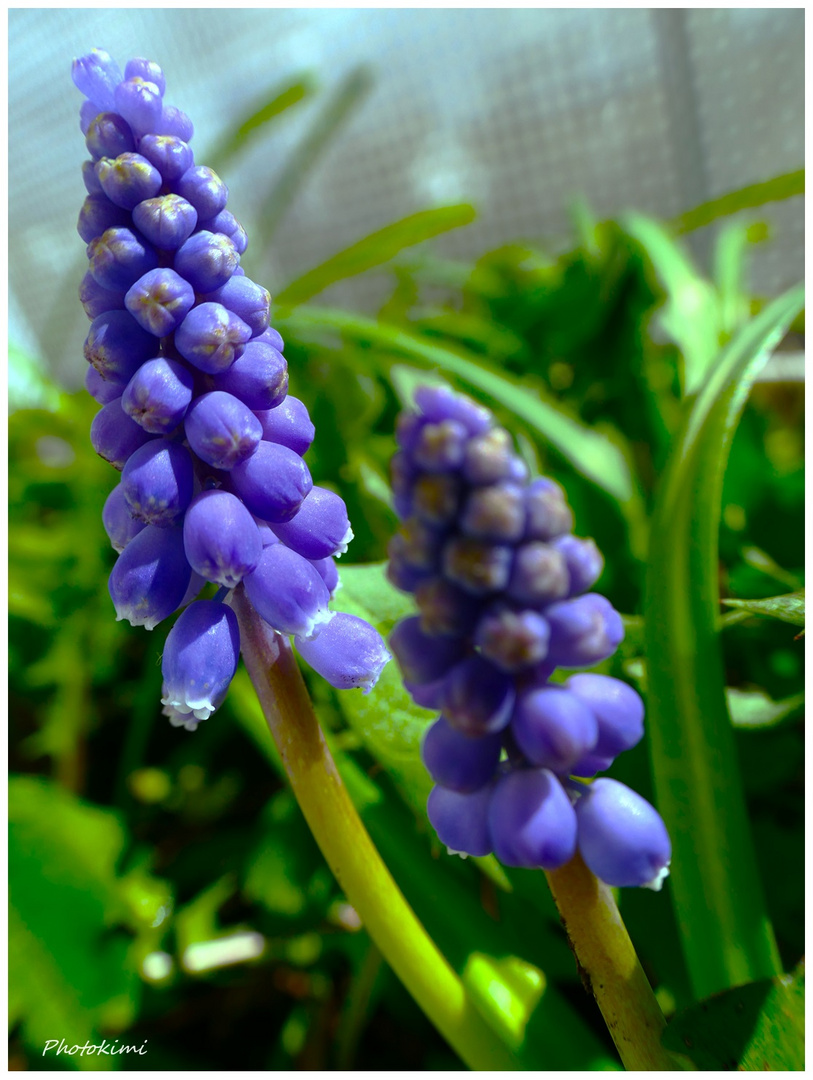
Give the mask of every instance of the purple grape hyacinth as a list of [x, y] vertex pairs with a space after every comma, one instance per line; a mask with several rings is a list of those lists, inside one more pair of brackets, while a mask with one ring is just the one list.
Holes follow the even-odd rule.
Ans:
[[415, 392], [416, 409], [400, 415], [397, 431], [399, 449], [392, 461], [394, 504], [403, 524], [390, 544], [388, 574], [392, 584], [415, 595], [419, 613], [397, 623], [389, 641], [415, 703], [441, 712], [424, 737], [421, 756], [435, 783], [426, 809], [439, 838], [452, 852], [479, 856], [493, 852], [506, 865], [554, 870], [580, 852], [589, 869], [609, 885], [661, 887], [672, 856], [667, 831], [655, 809], [615, 779], [589, 780], [642, 739], [644, 708], [638, 693], [618, 679], [591, 672], [574, 673], [565, 683], [550, 681], [557, 668], [585, 668], [611, 657], [623, 638], [622, 619], [605, 597], [592, 591], [604, 564], [595, 542], [572, 536], [573, 517], [561, 489], [549, 478], [530, 479], [508, 436], [487, 410], [445, 388], [422, 387]]
[[272, 631], [296, 637], [301, 656], [335, 687], [371, 689], [390, 656], [379, 633], [361, 619], [332, 612], [328, 605], [339, 580], [333, 559], [345, 551], [352, 534], [342, 498], [314, 484], [303, 458], [315, 435], [305, 404], [288, 396], [288, 371], [280, 335], [270, 326], [270, 293], [245, 275], [239, 263], [248, 241], [244, 229], [226, 207], [229, 189], [211, 168], [195, 164], [190, 118], [164, 101], [165, 77], [156, 62], [131, 58], [123, 72], [105, 51], [96, 49], [73, 63], [73, 82], [85, 96], [79, 120], [90, 158], [81, 169], [87, 194], [77, 224], [90, 261], [79, 295], [91, 325], [85, 345], [88, 390], [101, 406], [90, 432], [94, 448], [122, 474], [105, 505], [102, 523], [118, 556], [108, 586], [118, 618], [149, 629], [182, 610], [167, 639], [162, 662], [164, 712], [172, 724], [192, 731], [221, 704], [236, 670], [240, 649], [236, 615], [224, 602], [230, 590], [241, 587]]

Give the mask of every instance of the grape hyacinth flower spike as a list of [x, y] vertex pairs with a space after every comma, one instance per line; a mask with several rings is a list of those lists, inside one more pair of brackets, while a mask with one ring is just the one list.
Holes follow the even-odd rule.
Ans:
[[270, 295], [244, 274], [239, 264], [248, 239], [227, 206], [228, 188], [212, 169], [195, 163], [190, 118], [164, 101], [165, 80], [159, 65], [136, 57], [122, 69], [99, 48], [73, 63], [73, 81], [85, 97], [79, 119], [89, 157], [82, 170], [87, 193], [77, 224], [90, 261], [79, 292], [91, 325], [86, 341], [87, 389], [102, 407], [90, 431], [94, 447], [122, 476], [105, 504], [104, 524], [118, 557], [108, 584], [117, 617], [150, 629], [181, 610], [164, 648], [162, 704], [171, 724], [193, 730], [223, 702], [240, 656], [240, 632], [234, 611], [223, 602], [234, 588], [243, 588], [267, 626], [282, 635], [295, 635], [302, 657], [336, 687], [371, 689], [390, 656], [381, 638], [368, 623], [329, 610], [338, 579], [332, 559], [347, 550], [352, 533], [343, 501], [334, 493], [315, 486], [303, 457], [315, 435], [305, 405], [288, 395], [288, 374], [281, 336], [270, 326]]
[[389, 641], [415, 703], [441, 712], [424, 737], [422, 759], [436, 784], [427, 803], [430, 822], [451, 852], [481, 856], [493, 852], [505, 865], [556, 870], [570, 861], [578, 850], [592, 873], [609, 885], [660, 888], [671, 858], [669, 839], [658, 813], [638, 795], [609, 777], [589, 781], [643, 737], [643, 702], [632, 688], [616, 678], [589, 672], [576, 673], [563, 683], [550, 681], [556, 668], [587, 668], [612, 656], [624, 636], [621, 618], [606, 598], [592, 590], [604, 566], [595, 542], [572, 535], [573, 517], [560, 488], [548, 478], [530, 479], [508, 436], [487, 410], [448, 389], [422, 387], [415, 392], [415, 410], [400, 415], [397, 432], [399, 448], [391, 464], [394, 500], [402, 525], [390, 544], [388, 574], [393, 584], [414, 595], [420, 613], [398, 623]]

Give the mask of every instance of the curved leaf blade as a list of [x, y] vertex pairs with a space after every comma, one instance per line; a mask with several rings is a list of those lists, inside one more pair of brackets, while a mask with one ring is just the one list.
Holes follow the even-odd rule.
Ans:
[[682, 214], [671, 223], [675, 232], [682, 234], [707, 226], [722, 217], [729, 216], [738, 212], [804, 194], [805, 186], [805, 169], [800, 169], [770, 179], [766, 181], [746, 186], [704, 203]]
[[645, 647], [647, 659], [651, 749], [658, 806], [670, 830], [673, 843], [673, 887], [686, 960], [696, 995], [703, 997], [733, 985], [775, 975], [780, 970], [777, 950], [766, 911], [750, 838], [730, 719], [726, 707], [723, 663], [719, 640], [718, 538], [723, 475], [734, 431], [756, 374], [803, 305], [801, 286], [783, 295], [737, 334], [721, 353], [688, 410], [658, 492], [653, 516], [645, 608]]
[[334, 283], [359, 274], [388, 262], [406, 248], [416, 245], [443, 233], [471, 223], [476, 215], [473, 207], [463, 204], [420, 211], [390, 224], [372, 233], [313, 268], [287, 285], [275, 298], [279, 307], [296, 306], [310, 299]]

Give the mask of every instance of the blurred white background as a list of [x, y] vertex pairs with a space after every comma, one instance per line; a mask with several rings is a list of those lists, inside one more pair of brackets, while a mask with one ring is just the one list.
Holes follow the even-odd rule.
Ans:
[[[77, 121], [81, 97], [70, 81], [71, 59], [98, 45], [123, 64], [132, 56], [147, 56], [163, 66], [167, 80], [166, 100], [188, 112], [195, 125], [196, 161], [203, 164], [225, 130], [268, 94], [310, 72], [320, 91], [288, 112], [223, 176], [231, 191], [229, 207], [252, 234], [258, 210], [280, 170], [341, 81], [360, 64], [370, 69], [371, 87], [295, 196], [266, 256], [263, 282], [273, 293], [299, 273], [377, 228], [428, 206], [471, 200], [478, 212], [477, 222], [437, 241], [438, 250], [455, 257], [473, 256], [511, 240], [530, 239], [556, 249], [571, 244], [568, 205], [582, 195], [601, 218], [632, 208], [666, 218], [727, 191], [799, 168], [803, 165], [804, 11], [800, 9], [177, 9], [13, 9], [9, 11], [9, 302], [12, 340], [41, 357], [66, 387], [78, 386], [84, 374], [82, 345], [88, 324], [75, 295], [86, 258], [74, 225], [85, 193], [79, 168], [86, 154]], [[754, 249], [751, 287], [758, 293], [773, 295], [803, 277], [803, 199], [795, 198], [758, 211], [771, 225], [773, 240]], [[361, 278], [348, 286], [342, 300], [364, 309], [381, 299], [374, 282]], [[692, 243], [701, 261], [708, 246], [701, 233]]]

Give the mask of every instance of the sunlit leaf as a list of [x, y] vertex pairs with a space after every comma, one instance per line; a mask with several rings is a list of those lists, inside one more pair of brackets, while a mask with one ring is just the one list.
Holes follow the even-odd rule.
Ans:
[[729, 607], [753, 614], [772, 617], [797, 626], [805, 626], [805, 594], [804, 590], [760, 600], [723, 599], [722, 603]]
[[763, 692], [758, 690], [744, 691], [729, 687], [726, 692], [726, 698], [733, 725], [737, 728], [758, 730], [774, 726], [795, 715], [804, 704], [804, 694], [799, 694], [776, 702]]

